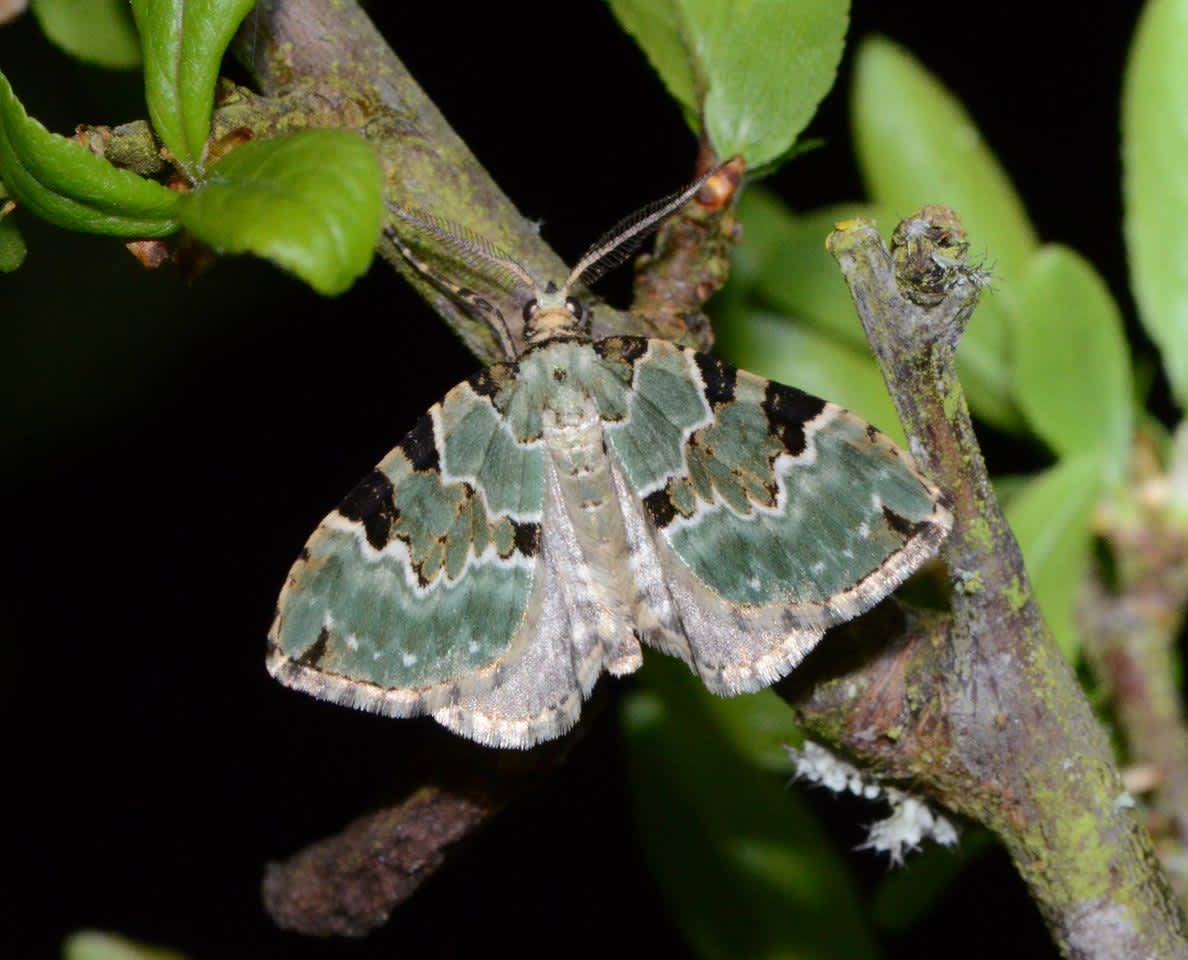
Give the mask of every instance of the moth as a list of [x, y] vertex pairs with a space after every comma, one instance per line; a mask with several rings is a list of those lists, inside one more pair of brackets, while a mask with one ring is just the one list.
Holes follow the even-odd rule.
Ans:
[[714, 694], [756, 691], [789, 673], [829, 628], [874, 606], [935, 552], [952, 523], [939, 491], [886, 436], [843, 408], [665, 340], [624, 335], [592, 340], [588, 310], [572, 292], [624, 259], [634, 244], [695, 194], [702, 181], [622, 222], [585, 254], [562, 285], [542, 284], [507, 252], [445, 221], [394, 207], [397, 220], [524, 295], [521, 350], [493, 304], [435, 271], [391, 228], [387, 233], [411, 264], [486, 317], [508, 356], [451, 389], [321, 522], [287, 576], [269, 637], [268, 670], [282, 683], [325, 700], [398, 717], [427, 714], [456, 733], [494, 747], [525, 748], [569, 731], [602, 672], [625, 676], [640, 667], [643, 644], [683, 659]]

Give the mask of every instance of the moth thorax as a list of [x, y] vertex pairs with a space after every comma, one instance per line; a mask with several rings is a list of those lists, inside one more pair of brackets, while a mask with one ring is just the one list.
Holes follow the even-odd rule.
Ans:
[[587, 313], [576, 299], [568, 296], [566, 290], [559, 289], [551, 281], [545, 289], [537, 291], [535, 296], [524, 305], [523, 312], [524, 324], [523, 335], [526, 342], [531, 344], [562, 336], [589, 336], [589, 321]]

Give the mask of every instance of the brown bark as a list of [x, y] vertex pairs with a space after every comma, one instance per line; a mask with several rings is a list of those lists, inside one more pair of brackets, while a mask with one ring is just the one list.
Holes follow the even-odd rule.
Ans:
[[312, 844], [285, 861], [269, 864], [261, 887], [265, 905], [277, 926], [309, 935], [359, 937], [384, 924], [395, 906], [405, 901], [471, 836], [506, 805], [560, 765], [587, 726], [584, 722], [572, 736], [526, 753], [489, 751], [459, 740], [456, 746], [435, 752], [433, 771], [426, 773], [426, 783], [402, 801], [364, 815], [339, 832]]

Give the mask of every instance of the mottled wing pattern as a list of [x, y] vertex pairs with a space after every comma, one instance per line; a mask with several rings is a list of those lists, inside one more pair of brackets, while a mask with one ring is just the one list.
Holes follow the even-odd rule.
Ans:
[[938, 492], [886, 436], [842, 408], [665, 341], [614, 338], [614, 349], [599, 348], [620, 377], [630, 377], [629, 414], [607, 423], [606, 432], [635, 580], [650, 627], [641, 631], [644, 640], [687, 661], [712, 691], [729, 694], [759, 689], [789, 672], [821, 637], [827, 627], [854, 617], [882, 599], [934, 552], [951, 527], [951, 517]]
[[883, 598], [937, 548], [952, 522], [936, 490], [884, 436], [843, 409], [664, 341], [619, 337], [595, 342], [559, 337], [525, 354], [518, 364], [497, 364], [450, 391], [319, 526], [289, 574], [270, 637], [269, 669], [282, 682], [325, 699], [399, 716], [427, 713], [454, 731], [489, 745], [523, 747], [561, 734], [571, 726], [601, 671], [627, 674], [638, 667], [640, 640], [685, 659], [715, 693], [755, 690], [786, 674], [833, 624], [851, 618]]
[[523, 395], [512, 363], [489, 368], [449, 392], [316, 529], [287, 578], [270, 635], [269, 669], [281, 682], [324, 699], [400, 717], [427, 713], [457, 732], [491, 745], [522, 746], [559, 734], [572, 724], [594, 677], [578, 678], [563, 613], [557, 609], [555, 575], [542, 563], [544, 484], [539, 399]]

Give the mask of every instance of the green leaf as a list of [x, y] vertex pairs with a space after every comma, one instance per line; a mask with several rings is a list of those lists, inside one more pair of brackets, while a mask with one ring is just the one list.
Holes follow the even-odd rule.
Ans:
[[796, 723], [793, 711], [770, 687], [756, 693], [728, 698], [720, 702], [715, 701], [712, 706], [722, 732], [738, 752], [759, 769], [786, 776], [789, 770], [788, 745], [802, 747], [805, 738], [803, 732]]
[[1188, 0], [1151, 0], [1146, 5], [1136, 32], [1125, 77], [1122, 118], [1124, 175], [1125, 227], [1132, 284], [1143, 325], [1162, 352], [1163, 365], [1180, 406], [1188, 406], [1188, 167], [1188, 40]]
[[23, 236], [10, 217], [2, 217], [0, 221], [0, 274], [14, 271], [20, 267], [25, 258], [27, 250]]
[[1091, 520], [1094, 507], [1103, 489], [1104, 466], [1098, 456], [1085, 455], [1064, 460], [1035, 478], [1012, 498], [1006, 509], [1006, 515], [1022, 551], [1035, 595], [1050, 629], [1065, 655], [1072, 663], [1080, 658], [1081, 639], [1075, 621], [1075, 607], [1078, 594], [1087, 572], [1091, 554]]
[[761, 769], [736, 749], [729, 730], [755, 725], [736, 716], [753, 708], [754, 697], [713, 698], [680, 662], [650, 657], [640, 674], [643, 689], [624, 700], [622, 715], [639, 835], [673, 919], [694, 951], [706, 958], [814, 958], [818, 960], [878, 956], [850, 877], [807, 804], [786, 786], [787, 762], [782, 776]]
[[158, 135], [181, 165], [194, 177], [198, 172], [209, 131], [218, 71], [225, 51], [240, 23], [253, 6], [255, 0], [132, 0], [132, 11], [140, 33], [144, 60], [146, 95], [151, 120]]
[[958, 846], [954, 848], [931, 844], [912, 856], [904, 868], [889, 871], [876, 888], [872, 906], [873, 920], [879, 929], [894, 932], [907, 932], [941, 903], [945, 895], [966, 868], [995, 847], [994, 835], [984, 828], [974, 827], [963, 832]]
[[356, 132], [338, 129], [309, 129], [269, 140], [246, 143], [226, 155], [210, 169], [204, 185], [181, 197], [178, 207], [180, 221], [197, 237], [221, 253], [249, 252], [268, 258], [297, 275], [325, 296], [341, 293], [368, 268], [378, 238], [383, 211], [381, 170], [373, 147]]
[[902, 428], [881, 374], [867, 346], [857, 349], [794, 319], [761, 310], [732, 311], [716, 325], [719, 353], [731, 363], [764, 377], [793, 386], [846, 407], [884, 432], [900, 445], [906, 445]]
[[859, 351], [869, 352], [867, 340], [848, 288], [835, 261], [825, 249], [825, 241], [838, 222], [858, 216], [873, 220], [878, 219], [875, 211], [867, 205], [857, 203], [834, 206], [794, 215], [779, 198], [759, 187], [746, 190], [738, 209], [738, 218], [743, 227], [742, 242], [736, 249], [736, 267], [746, 280], [753, 272], [753, 296], [766, 306], [803, 321]]
[[78, 59], [104, 67], [116, 69], [132, 69], [141, 63], [140, 44], [127, 0], [32, 0], [30, 8], [48, 38], [68, 54]]
[[1045, 245], [1033, 259], [1018, 293], [1019, 318], [1015, 326], [1015, 377], [1017, 402], [1033, 430], [1061, 457], [1096, 452], [1102, 462], [1121, 471], [1128, 462], [1134, 398], [1128, 351], [1120, 313], [1103, 280], [1086, 260], [1067, 247]]
[[995, 289], [986, 292], [966, 331], [958, 353], [959, 368], [970, 403], [976, 414], [1000, 426], [1010, 427], [1018, 420], [1011, 410], [1011, 386], [1008, 360], [1013, 312], [1011, 291], [1021, 283], [1038, 240], [1013, 186], [960, 103], [908, 53], [888, 41], [875, 38], [862, 44], [856, 62], [852, 107], [857, 155], [869, 193], [877, 205], [906, 217], [926, 204], [942, 204], [960, 212], [976, 256], [982, 251], [995, 266]]
[[715, 303], [718, 350], [731, 362], [760, 375], [798, 387], [849, 408], [904, 444], [901, 426], [881, 374], [873, 358], [845, 282], [823, 244], [837, 221], [867, 209], [855, 204], [829, 208], [802, 215], [791, 214], [776, 196], [759, 189], [747, 191], [739, 207], [744, 239], [735, 252], [735, 265], [726, 291]]
[[174, 951], [161, 948], [145, 946], [113, 934], [90, 931], [83, 931], [71, 935], [64, 943], [62, 956], [63, 960], [184, 960], [181, 954]]
[[1031, 484], [1035, 476], [1027, 474], [1005, 474], [992, 477], [991, 482], [996, 498], [1004, 509]]
[[701, 132], [700, 119], [718, 156], [726, 158], [741, 154], [751, 170], [772, 163], [788, 152], [833, 84], [843, 48], [850, 4], [844, 0], [750, 0], [744, 3], [724, 3], [719, 0], [610, 0], [611, 10], [644, 51], [696, 131]]
[[639, 0], [607, 0], [612, 12], [623, 29], [630, 34], [643, 51], [671, 95], [681, 106], [690, 127], [696, 132], [700, 131], [700, 98], [696, 73], [683, 32], [683, 15], [680, 5], [672, 0], [662, 0], [658, 3]]
[[76, 142], [47, 131], [38, 121], [28, 117], [4, 76], [0, 73], [0, 174], [11, 197], [32, 213], [56, 225], [79, 231], [129, 237], [162, 237], [177, 230], [175, 215], [177, 195], [159, 184], [117, 168]]

